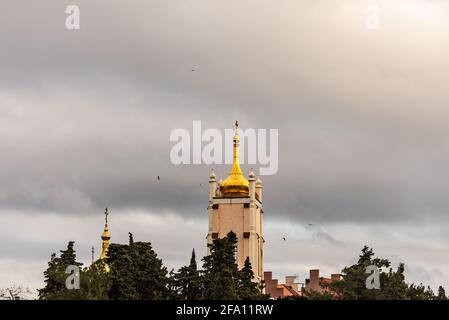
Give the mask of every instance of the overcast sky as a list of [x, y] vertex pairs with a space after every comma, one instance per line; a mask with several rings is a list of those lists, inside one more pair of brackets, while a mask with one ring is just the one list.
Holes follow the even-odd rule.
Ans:
[[[208, 177], [211, 165], [173, 165], [170, 161], [170, 132], [180, 127], [192, 132], [192, 121], [200, 120], [204, 128], [230, 129], [237, 118], [243, 129], [279, 129], [279, 169], [276, 175], [262, 177], [264, 184], [264, 235], [266, 240], [265, 267], [279, 277], [297, 273], [302, 283], [310, 268], [320, 268], [325, 276], [355, 262], [363, 245], [373, 246], [379, 256], [406, 263], [407, 281], [449, 287], [449, 148], [447, 140], [449, 132], [449, 2], [439, 0], [255, 1], [138, 1], [98, 0], [48, 1], [0, 0], [0, 287], [21, 283], [34, 289], [42, 286], [43, 273], [51, 253], [63, 249], [69, 240], [75, 240], [80, 260], [89, 263], [91, 245], [100, 253], [104, 207], [109, 206], [112, 242], [126, 242], [130, 230], [137, 240], [150, 241], [168, 268], [177, 268], [188, 262], [192, 247], [202, 256], [206, 252]], [[78, 4], [81, 15], [81, 30], [70, 31], [65, 28], [66, 5]], [[374, 4], [379, 10], [379, 29], [367, 29], [368, 13]], [[225, 178], [230, 166], [215, 166], [218, 175]]]

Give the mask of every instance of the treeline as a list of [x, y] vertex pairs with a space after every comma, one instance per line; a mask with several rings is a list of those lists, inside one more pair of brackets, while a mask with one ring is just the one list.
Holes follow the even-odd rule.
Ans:
[[[128, 244], [110, 244], [106, 260], [98, 260], [88, 267], [82, 268], [82, 263], [77, 261], [73, 241], [69, 242], [66, 250], [62, 250], [59, 258], [53, 253], [44, 274], [45, 278], [45, 287], [38, 290], [39, 299], [60, 299], [65, 300], [76, 299], [99, 300], [115, 299], [126, 300], [179, 299], [192, 300], [211, 299], [215, 300], [244, 299], [268, 299], [266, 295], [262, 294], [262, 287], [254, 279], [254, 275], [248, 258], [240, 271], [235, 260], [237, 239], [235, 233], [231, 232], [224, 239], [215, 239], [210, 247], [211, 254], [203, 258], [203, 269], [198, 268], [194, 250], [189, 264], [176, 271], [168, 272], [149, 242], [134, 242], [131, 233]], [[67, 289], [66, 282], [68, 275], [65, 271], [68, 266], [78, 266], [80, 270], [79, 278], [80, 282], [79, 289]]]
[[[412, 284], [406, 283], [404, 274], [405, 268], [404, 264], [400, 263], [395, 271], [391, 266], [391, 262], [387, 259], [374, 257], [374, 250], [366, 246], [362, 250], [362, 251], [356, 264], [346, 267], [342, 271], [342, 280], [330, 283], [320, 283], [324, 290], [321, 292], [305, 291], [303, 298], [323, 300], [329, 299], [342, 300], [447, 300], [448, 298], [443, 287], [439, 286], [437, 293], [434, 293], [432, 289], [428, 286]], [[379, 270], [378, 279], [379, 288], [375, 289], [371, 288], [367, 288], [367, 279], [370, 275], [367, 271], [368, 266], [374, 266]]]
[[[211, 254], [202, 259], [202, 268], [198, 268], [194, 250], [189, 264], [176, 271], [172, 270], [168, 272], [149, 242], [134, 242], [131, 233], [128, 244], [110, 244], [107, 259], [95, 261], [92, 265], [83, 268], [81, 263], [77, 261], [73, 242], [69, 242], [66, 250], [62, 250], [60, 255], [52, 254], [45, 273], [45, 287], [39, 290], [39, 299], [135, 300], [171, 299], [184, 300], [244, 300], [269, 299], [263, 292], [263, 287], [254, 281], [254, 275], [248, 258], [240, 271], [235, 260], [237, 239], [235, 234], [231, 232], [225, 238], [214, 240], [210, 247]], [[323, 290], [319, 292], [303, 290], [302, 295], [284, 299], [307, 299], [311, 300], [322, 299], [349, 300], [448, 300], [444, 289], [441, 285], [435, 294], [429, 286], [410, 284], [406, 283], [402, 262], [394, 271], [389, 260], [375, 257], [373, 250], [365, 246], [356, 264], [342, 269], [342, 280], [330, 283], [320, 283]], [[80, 289], [67, 290], [66, 283], [68, 275], [65, 270], [69, 266], [78, 266], [80, 270]], [[379, 289], [367, 289], [368, 266], [375, 266], [379, 272]]]

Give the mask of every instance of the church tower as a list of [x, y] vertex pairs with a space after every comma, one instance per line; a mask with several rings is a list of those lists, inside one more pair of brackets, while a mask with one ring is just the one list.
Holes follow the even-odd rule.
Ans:
[[236, 258], [239, 269], [242, 268], [247, 257], [249, 257], [256, 280], [260, 282], [263, 280], [263, 254], [264, 240], [262, 234], [262, 184], [261, 180], [256, 178], [252, 170], [246, 179], [240, 167], [239, 160], [239, 147], [238, 124], [236, 121], [235, 131], [233, 140], [234, 144], [234, 148], [233, 163], [230, 174], [224, 181], [217, 182], [214, 170], [212, 170], [209, 181], [209, 203], [208, 207], [209, 223], [209, 229], [207, 237], [207, 243], [212, 244], [213, 240], [219, 238], [224, 238], [231, 230], [237, 235], [237, 253]]

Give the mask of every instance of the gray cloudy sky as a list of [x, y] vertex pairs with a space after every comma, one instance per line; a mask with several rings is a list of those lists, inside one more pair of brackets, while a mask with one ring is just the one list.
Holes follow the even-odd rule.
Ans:
[[[0, 287], [18, 283], [34, 288], [42, 286], [42, 274], [51, 252], [63, 249], [67, 241], [76, 239], [79, 256], [87, 264], [92, 244], [99, 250], [104, 207], [110, 206], [112, 241], [125, 242], [129, 230], [140, 240], [151, 241], [169, 269], [187, 262], [193, 246], [202, 256], [205, 252], [208, 165], [173, 166], [170, 162], [170, 132], [178, 127], [192, 130], [192, 120], [201, 120], [204, 128], [229, 129], [237, 118], [243, 128], [279, 128], [279, 172], [264, 178], [266, 265], [277, 277], [298, 273], [302, 282], [309, 268], [321, 268], [325, 274], [338, 271], [354, 261], [364, 243], [373, 246], [378, 255], [406, 263], [408, 281], [449, 285], [448, 215], [449, 209], [449, 150], [447, 140], [449, 132], [449, 2], [435, 0], [273, 1], [136, 1], [88, 0], [28, 2], [0, 0], [0, 246]], [[81, 30], [65, 30], [65, 7], [76, 3], [81, 11]], [[367, 7], [377, 4], [380, 15], [380, 30], [366, 29]], [[218, 174], [225, 177], [230, 166], [217, 166]]]

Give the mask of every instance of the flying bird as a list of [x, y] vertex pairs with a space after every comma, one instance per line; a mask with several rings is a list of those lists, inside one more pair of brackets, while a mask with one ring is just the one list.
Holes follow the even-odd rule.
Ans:
[[158, 181], [160, 181], [160, 176], [157, 176]]
[[285, 241], [286, 241], [286, 238], [285, 237], [281, 238]]

